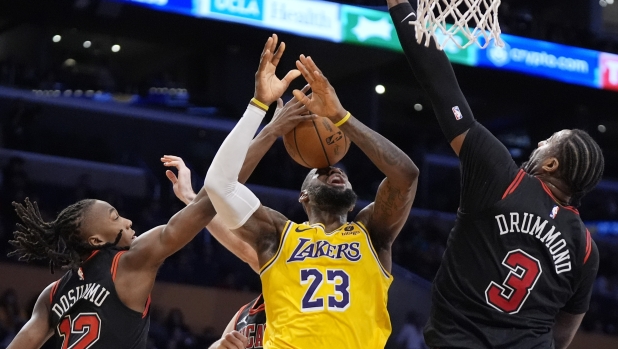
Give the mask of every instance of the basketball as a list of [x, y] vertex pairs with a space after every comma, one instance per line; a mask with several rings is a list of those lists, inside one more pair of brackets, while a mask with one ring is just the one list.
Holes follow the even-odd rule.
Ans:
[[351, 142], [339, 128], [334, 125], [330, 119], [323, 117], [317, 117], [316, 119], [304, 121], [300, 123], [291, 131], [283, 137], [283, 141], [288, 154], [300, 165], [310, 168], [321, 168], [333, 165], [340, 161], [344, 157], [348, 150]]

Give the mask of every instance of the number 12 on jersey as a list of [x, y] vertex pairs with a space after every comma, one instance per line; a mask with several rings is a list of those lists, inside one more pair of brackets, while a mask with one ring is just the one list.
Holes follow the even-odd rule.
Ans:
[[[350, 306], [350, 296], [349, 292], [350, 284], [350, 277], [344, 270], [338, 269], [326, 269], [326, 283], [333, 286], [333, 293], [327, 296], [327, 307], [329, 311], [344, 311]], [[308, 312], [324, 310], [325, 306], [324, 297], [315, 297], [315, 293], [321, 288], [324, 282], [324, 273], [317, 269], [313, 268], [300, 270], [300, 285], [309, 285], [301, 301], [301, 311]]]
[[[73, 319], [68, 315], [61, 320], [57, 327], [58, 335], [63, 338], [62, 349], [88, 349], [99, 339], [101, 328], [101, 321], [97, 313], [80, 313]], [[76, 340], [71, 339], [73, 335], [77, 336]]]
[[489, 305], [503, 312], [510, 314], [515, 314], [519, 311], [537, 282], [542, 272], [541, 264], [538, 260], [520, 249], [508, 252], [502, 263], [510, 271], [502, 285], [492, 281], [485, 292], [486, 300]]

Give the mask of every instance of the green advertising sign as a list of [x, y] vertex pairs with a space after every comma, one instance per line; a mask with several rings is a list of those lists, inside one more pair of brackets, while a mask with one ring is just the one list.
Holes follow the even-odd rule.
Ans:
[[[381, 47], [402, 52], [402, 49], [394, 26], [389, 13], [380, 11], [345, 5], [341, 5], [341, 12], [342, 36], [342, 42], [368, 46]], [[477, 47], [472, 45], [465, 49], [461, 49], [455, 44], [451, 42], [443, 49], [452, 62], [466, 65], [475, 66], [477, 61]], [[461, 43], [467, 40], [463, 35], [457, 34], [456, 40]]]

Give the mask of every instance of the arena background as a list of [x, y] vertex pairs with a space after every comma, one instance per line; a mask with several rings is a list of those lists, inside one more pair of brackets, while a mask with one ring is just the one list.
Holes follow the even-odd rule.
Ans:
[[[300, 53], [311, 55], [334, 85], [347, 110], [405, 150], [421, 169], [419, 190], [411, 215], [393, 249], [395, 282], [390, 292], [389, 304], [394, 330], [387, 348], [397, 348], [397, 337], [407, 318], [423, 324], [428, 314], [430, 283], [438, 267], [458, 203], [458, 162], [441, 134], [428, 101], [415, 80], [389, 29], [360, 26], [361, 18], [379, 24], [386, 8], [381, 0], [341, 1], [337, 3], [313, 2], [309, 11], [299, 11], [308, 1], [290, 0], [5, 0], [0, 3], [0, 174], [0, 348], [4, 348], [29, 316], [35, 296], [55, 278], [43, 264], [29, 266], [6, 257], [16, 217], [9, 203], [29, 197], [39, 202], [44, 217], [51, 219], [66, 205], [89, 196], [108, 201], [133, 222], [138, 233], [165, 222], [183, 205], [174, 196], [159, 159], [162, 154], [180, 155], [192, 170], [194, 188], [198, 189], [218, 146], [239, 118], [253, 92], [253, 78], [264, 39], [274, 30], [289, 45], [280, 70], [290, 69]], [[603, 148], [607, 165], [604, 180], [584, 201], [580, 211], [599, 247], [601, 262], [591, 307], [571, 348], [618, 348], [618, 5], [611, 0], [503, 0], [499, 17], [509, 45], [505, 51], [448, 50], [461, 85], [478, 120], [498, 136], [519, 163], [525, 159], [538, 142], [563, 128], [581, 128], [590, 132]], [[193, 242], [164, 263], [154, 293], [150, 348], [207, 348], [219, 335], [236, 310], [260, 292], [259, 277], [221, 246], [204, 230]], [[263, 202], [298, 221], [305, 218], [296, 197], [307, 170], [292, 162], [279, 140], [260, 164], [249, 182]], [[382, 176], [354, 145], [341, 163], [363, 202], [371, 201]], [[251, 11], [252, 6], [263, 12], [266, 6], [278, 6], [278, 20]]]

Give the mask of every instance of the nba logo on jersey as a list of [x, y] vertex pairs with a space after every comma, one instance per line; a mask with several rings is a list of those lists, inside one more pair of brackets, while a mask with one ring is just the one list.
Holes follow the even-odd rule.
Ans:
[[464, 117], [463, 116], [458, 106], [454, 106], [452, 109], [453, 112], [456, 120], [460, 120]]
[[79, 280], [84, 280], [85, 278], [84, 279], [84, 274], [82, 269], [81, 266], [78, 270], [78, 273], [77, 271], [79, 278]]
[[555, 218], [557, 215], [559, 210], [559, 206], [555, 205], [552, 210], [550, 214], [550, 218], [555, 219]]

